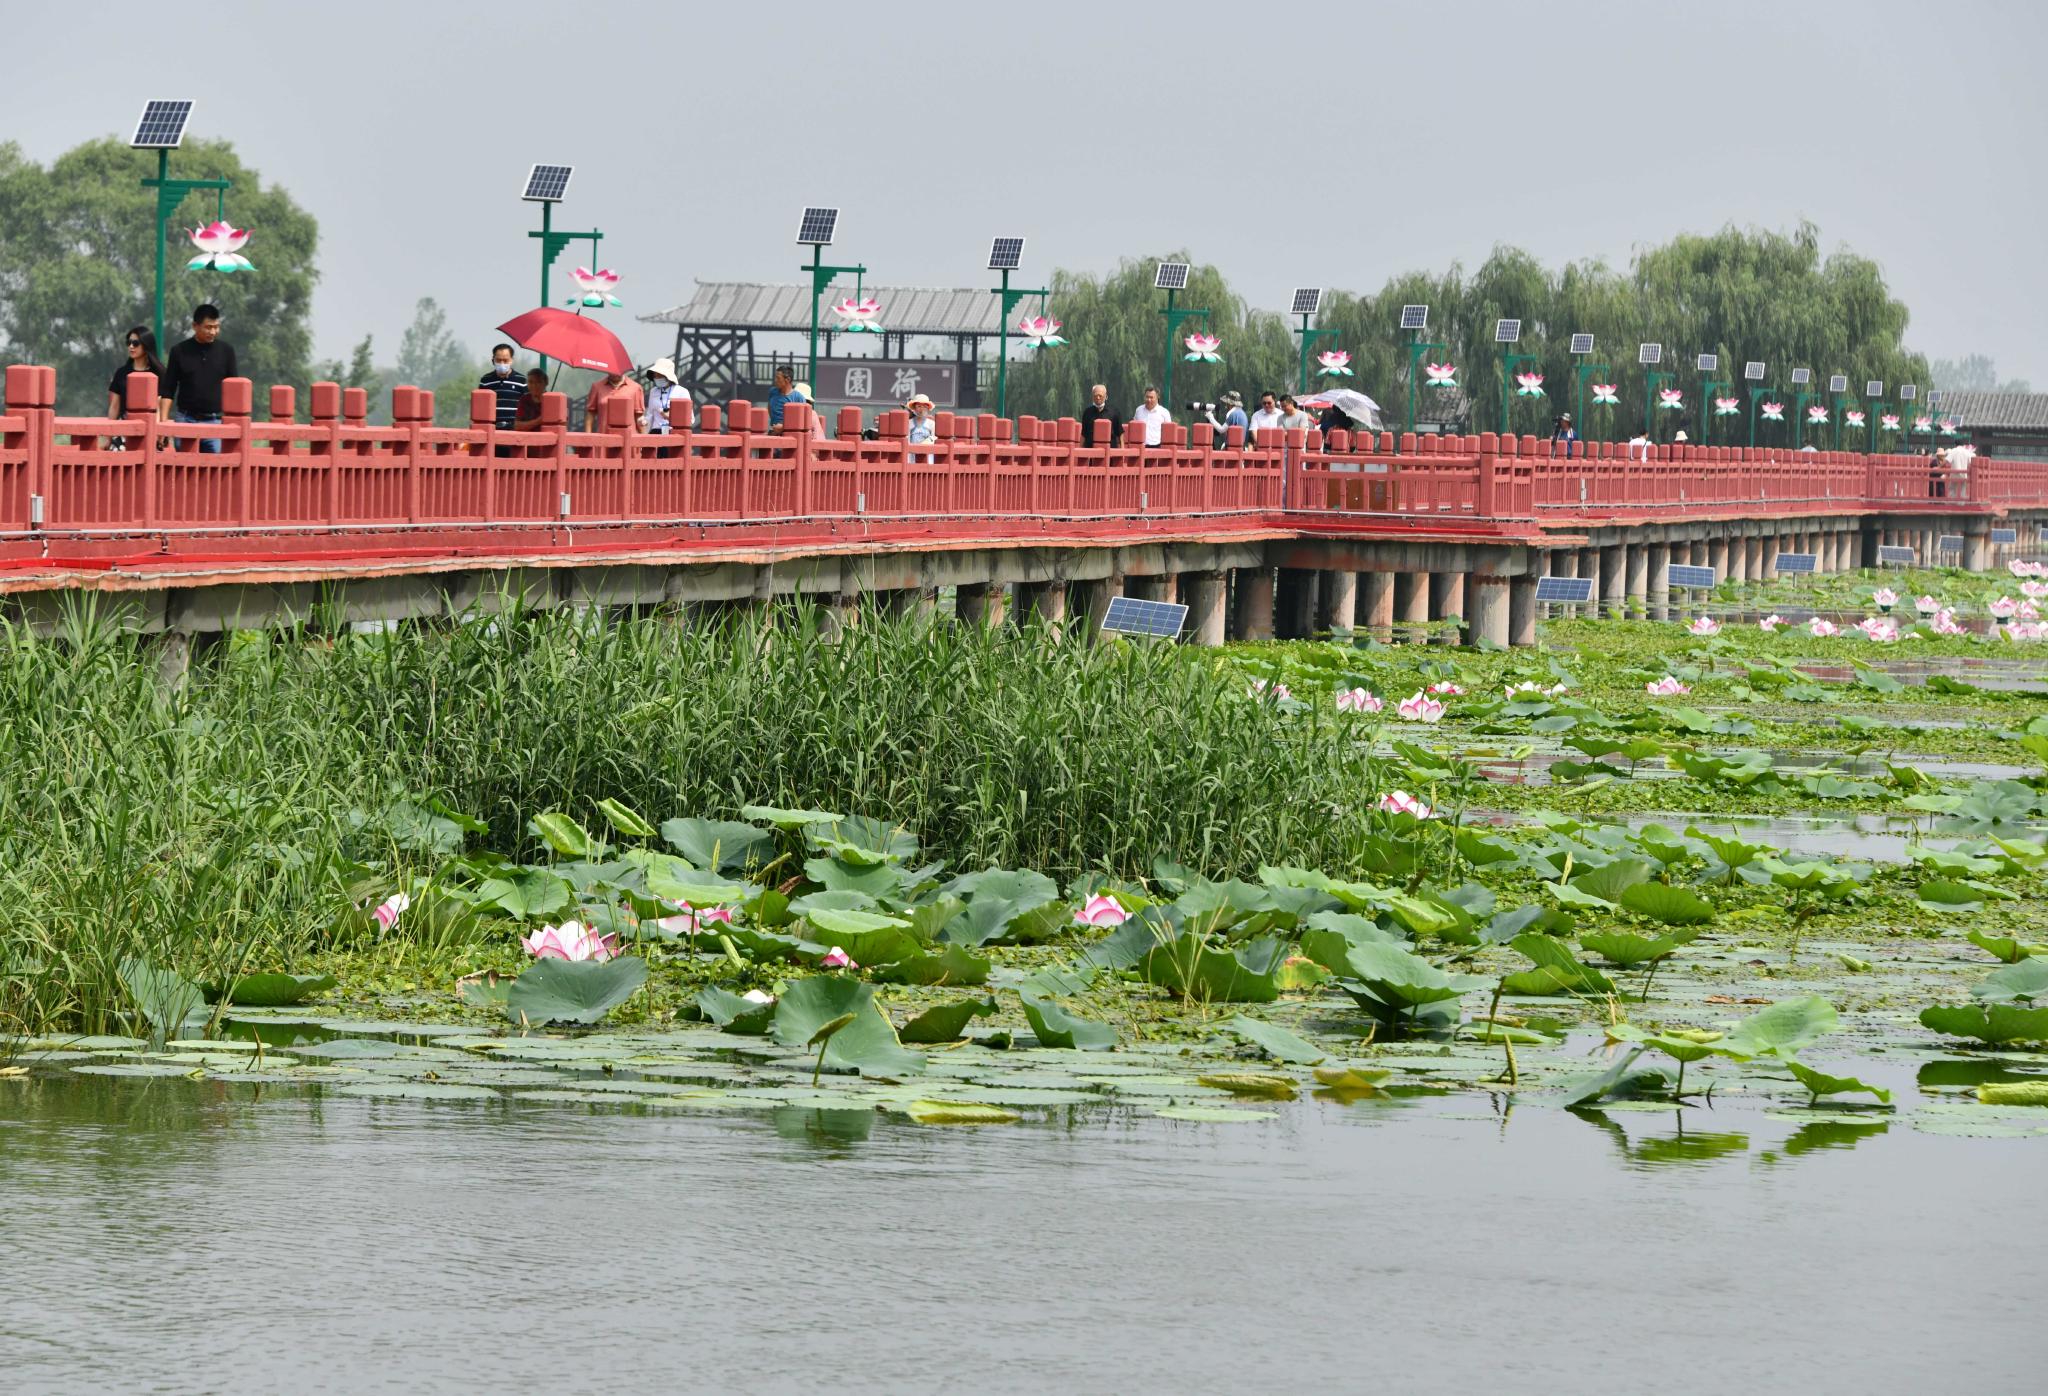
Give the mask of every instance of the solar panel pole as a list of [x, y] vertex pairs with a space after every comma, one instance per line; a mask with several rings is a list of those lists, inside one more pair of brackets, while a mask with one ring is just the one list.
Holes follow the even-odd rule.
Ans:
[[1763, 397], [1777, 395], [1777, 389], [1763, 386], [1751, 386], [1749, 390], [1749, 446], [1756, 447], [1759, 418], [1759, 404]]
[[1439, 343], [1424, 343], [1422, 330], [1416, 330], [1409, 348], [1408, 397], [1408, 411], [1407, 430], [1412, 436], [1416, 426], [1416, 380], [1424, 356], [1429, 353], [1447, 350], [1447, 345]]
[[1311, 315], [1304, 313], [1301, 317], [1301, 327], [1297, 332], [1301, 337], [1301, 361], [1297, 392], [1305, 395], [1310, 388], [1309, 369], [1309, 358], [1314, 344], [1324, 338], [1336, 339], [1338, 332], [1332, 329], [1310, 328]]
[[[1715, 391], [1733, 386], [1732, 382], [1718, 379], [1702, 379], [1698, 389], [1700, 408], [1702, 415], [1701, 439], [1704, 444], [1713, 444], [1716, 415], [1713, 409]], [[1754, 444], [1752, 423], [1752, 446]]]
[[1645, 418], [1645, 437], [1653, 443], [1656, 439], [1654, 430], [1656, 398], [1660, 383], [1668, 383], [1674, 381], [1675, 373], [1666, 371], [1652, 371], [1646, 375]]
[[867, 270], [864, 265], [836, 266], [822, 264], [822, 244], [813, 243], [813, 262], [806, 268], [799, 268], [810, 271], [813, 289], [813, 298], [809, 342], [809, 369], [807, 381], [814, 385], [817, 381], [817, 352], [820, 318], [820, 304], [824, 291], [839, 274], [853, 274], [863, 279]]
[[1577, 423], [1582, 440], [1588, 440], [1590, 427], [1586, 417], [1585, 390], [1589, 376], [1595, 374], [1608, 374], [1612, 372], [1611, 365], [1582, 363], [1575, 368]]
[[1794, 424], [1794, 450], [1801, 449], [1804, 444], [1803, 437], [1806, 402], [1813, 394], [1807, 391], [1802, 390], [1795, 393]]
[[[572, 241], [582, 239], [590, 241], [593, 267], [597, 261], [598, 246], [603, 235], [599, 230], [576, 232], [552, 230], [552, 215], [553, 200], [541, 199], [542, 227], [540, 231], [529, 231], [528, 236], [540, 240], [540, 306], [545, 307], [550, 304], [551, 290], [551, 268], [553, 263]], [[539, 367], [545, 372], [549, 360], [543, 355], [539, 361]]]
[[153, 187], [156, 191], [158, 235], [156, 241], [154, 310], [154, 330], [160, 354], [169, 348], [165, 338], [164, 308], [166, 285], [166, 251], [172, 218], [190, 193], [200, 190], [218, 190], [222, 199], [231, 182], [223, 179], [193, 180], [171, 180], [168, 174], [169, 149], [160, 145], [157, 149], [157, 172], [155, 177], [141, 180], [143, 187]]
[[1174, 351], [1179, 327], [1186, 319], [1200, 317], [1206, 328], [1210, 312], [1206, 309], [1176, 307], [1176, 288], [1166, 287], [1167, 305], [1161, 312], [1166, 318], [1167, 328], [1162, 403], [1167, 405], [1170, 412], [1175, 355]]
[[1844, 405], [1847, 395], [1843, 393], [1831, 393], [1834, 407], [1834, 439], [1832, 449], [1840, 451], [1844, 419]]
[[1500, 434], [1504, 437], [1508, 434], [1512, 399], [1512, 385], [1516, 368], [1523, 362], [1533, 363], [1538, 361], [1539, 355], [1508, 352], [1503, 355], [1502, 404]]
[[1049, 288], [1023, 289], [1010, 289], [1010, 269], [1001, 269], [1002, 285], [992, 293], [999, 295], [1001, 308], [999, 373], [998, 382], [998, 417], [1007, 418], [1006, 376], [1007, 372], [1007, 342], [1010, 335], [1010, 316], [1022, 301], [1034, 295], [1042, 297], [1049, 296]]
[[1882, 411], [1885, 405], [1881, 397], [1869, 399], [1866, 427], [1866, 454], [1874, 454]]

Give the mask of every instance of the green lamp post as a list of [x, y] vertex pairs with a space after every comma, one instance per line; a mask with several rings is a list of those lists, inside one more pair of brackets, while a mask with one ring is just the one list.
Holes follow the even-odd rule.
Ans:
[[1416, 385], [1421, 364], [1426, 354], [1448, 350], [1445, 344], [1423, 342], [1423, 336], [1427, 326], [1429, 307], [1425, 304], [1403, 305], [1399, 327], [1412, 333], [1413, 337], [1408, 349], [1409, 358], [1407, 388], [1408, 407], [1407, 418], [1407, 432], [1412, 435], [1416, 426]]
[[194, 191], [215, 190], [221, 201], [216, 208], [224, 207], [224, 193], [232, 184], [224, 179], [175, 180], [170, 177], [168, 162], [171, 150], [179, 147], [194, 103], [189, 100], [152, 100], [147, 103], [130, 143], [131, 148], [156, 151], [157, 167], [155, 178], [143, 178], [141, 185], [156, 190], [156, 219], [157, 223], [153, 325], [160, 351], [168, 348], [165, 337], [166, 247], [169, 241], [171, 220], [185, 199]]
[[1884, 383], [1880, 380], [1867, 380], [1864, 391], [1867, 402], [1866, 435], [1865, 453], [1874, 455], [1883, 405]]
[[1658, 343], [1640, 343], [1638, 351], [1638, 365], [1653, 370], [1646, 374], [1645, 393], [1645, 422], [1644, 435], [1647, 440], [1655, 441], [1654, 429], [1656, 396], [1660, 382], [1670, 382], [1674, 376], [1668, 372], [1656, 371], [1655, 366], [1661, 363], [1662, 346]]
[[1300, 318], [1300, 327], [1295, 331], [1300, 337], [1300, 365], [1297, 392], [1305, 395], [1310, 389], [1309, 362], [1315, 344], [1324, 339], [1336, 339], [1337, 331], [1324, 328], [1311, 328], [1311, 320], [1320, 311], [1321, 288], [1295, 288], [1290, 313]]
[[1166, 348], [1161, 401], [1171, 404], [1176, 345], [1179, 328], [1183, 322], [1191, 318], [1200, 318], [1206, 328], [1210, 312], [1206, 309], [1180, 307], [1176, 305], [1177, 292], [1186, 289], [1190, 264], [1178, 262], [1163, 262], [1158, 264], [1155, 276], [1155, 289], [1166, 290], [1167, 304], [1161, 312], [1166, 320]]
[[1794, 449], [1804, 448], [1803, 439], [1807, 402], [1815, 395], [1808, 390], [1811, 383], [1811, 370], [1807, 368], [1795, 368], [1792, 372], [1791, 381], [1795, 389], [1794, 424]]
[[[593, 268], [597, 261], [597, 249], [603, 235], [597, 230], [581, 231], [555, 230], [552, 225], [552, 207], [564, 197], [575, 167], [568, 165], [535, 164], [531, 168], [522, 197], [523, 201], [540, 203], [542, 210], [542, 227], [526, 235], [540, 242], [540, 305], [546, 308], [551, 302], [551, 267], [562, 252], [575, 240], [590, 241]], [[548, 361], [544, 355], [539, 364], [544, 371]]]
[[1007, 345], [1010, 334], [1010, 316], [1021, 302], [1031, 296], [1049, 297], [1049, 288], [1013, 289], [1010, 285], [1010, 274], [1020, 266], [1025, 239], [1021, 237], [997, 237], [992, 242], [988, 268], [1000, 272], [1002, 284], [991, 293], [999, 297], [1000, 313], [998, 395], [998, 417], [1007, 418]]
[[1848, 380], [1845, 374], [1830, 375], [1829, 392], [1833, 405], [1833, 443], [1831, 449], [1840, 450], [1845, 419], [1844, 405], [1847, 399], [1847, 390]]
[[1585, 395], [1586, 383], [1592, 375], [1611, 375], [1612, 366], [1605, 363], [1581, 363], [1575, 367], [1576, 389], [1575, 393], [1576, 417], [1582, 438], [1588, 438], [1589, 424], [1586, 416]]
[[1510, 347], [1518, 343], [1521, 329], [1521, 319], [1499, 318], [1495, 323], [1495, 343], [1502, 347], [1501, 416], [1499, 432], [1503, 437], [1508, 433], [1515, 372], [1519, 364], [1536, 361], [1537, 355], [1516, 352]]

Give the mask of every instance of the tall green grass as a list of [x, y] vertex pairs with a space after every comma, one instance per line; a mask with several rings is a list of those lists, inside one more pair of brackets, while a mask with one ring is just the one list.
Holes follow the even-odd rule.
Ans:
[[1241, 679], [1201, 652], [865, 615], [843, 630], [818, 611], [709, 624], [516, 611], [488, 621], [370, 635], [244, 634], [208, 655], [175, 690], [158, 683], [151, 642], [82, 615], [54, 639], [0, 626], [0, 1013], [17, 1025], [107, 1030], [124, 1006], [115, 971], [133, 953], [203, 980], [221, 980], [242, 963], [278, 968], [364, 931], [354, 908], [366, 865], [389, 870], [404, 860], [372, 815], [407, 797], [433, 797], [490, 825], [471, 842], [520, 857], [538, 852], [525, 821], [550, 808], [591, 820], [594, 801], [615, 797], [655, 820], [679, 813], [733, 818], [749, 802], [884, 816], [913, 829], [954, 868], [1033, 867], [1063, 879], [1089, 869], [1142, 875], [1160, 855], [1212, 874], [1249, 873], [1264, 861], [1352, 868], [1376, 790], [1365, 750], [1329, 713], [1280, 715], [1245, 698]]

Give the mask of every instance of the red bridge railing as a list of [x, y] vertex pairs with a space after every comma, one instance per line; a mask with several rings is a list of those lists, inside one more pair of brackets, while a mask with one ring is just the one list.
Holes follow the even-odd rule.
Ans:
[[1160, 447], [1110, 444], [1107, 422], [1086, 442], [1076, 421], [938, 414], [936, 440], [910, 445], [906, 413], [884, 412], [876, 441], [860, 439], [858, 410], [844, 409], [836, 436], [816, 431], [810, 409], [792, 404], [781, 432], [770, 432], [765, 407], [744, 402], [703, 406], [692, 429], [662, 436], [635, 432], [618, 402], [595, 430], [570, 431], [565, 397], [549, 393], [536, 431], [497, 430], [491, 393], [472, 393], [467, 427], [435, 426], [433, 394], [407, 386], [393, 390], [391, 425], [368, 425], [366, 394], [329, 383], [312, 385], [303, 422], [293, 388], [269, 389], [266, 420], [256, 420], [252, 384], [229, 380], [220, 424], [158, 423], [154, 376], [132, 374], [123, 418], [58, 417], [52, 369], [9, 366], [0, 428], [0, 566], [151, 555], [274, 556], [482, 551], [494, 546], [587, 546], [592, 529], [625, 541], [734, 537], [765, 530], [780, 539], [894, 527], [920, 536], [1101, 535], [1233, 527], [1342, 532], [1446, 530], [1529, 537], [1541, 528], [1633, 519], [1807, 515], [1877, 510], [1991, 513], [2015, 506], [2048, 506], [2048, 465], [1983, 460], [1965, 475], [1933, 467], [1926, 456], [1584, 442], [1569, 454], [1534, 436], [1289, 432], [1166, 426]]

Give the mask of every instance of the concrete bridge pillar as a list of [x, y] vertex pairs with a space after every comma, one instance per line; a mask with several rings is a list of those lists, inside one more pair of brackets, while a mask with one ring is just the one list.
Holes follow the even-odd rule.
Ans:
[[1189, 607], [1189, 637], [1192, 643], [1203, 646], [1216, 646], [1224, 643], [1226, 636], [1226, 608], [1227, 588], [1225, 575], [1220, 571], [1187, 573], [1183, 577], [1183, 598]]
[[1068, 609], [1068, 584], [1062, 580], [1037, 583], [1019, 584], [1016, 589], [1016, 609], [1019, 622], [1026, 623], [1034, 619], [1056, 626], [1064, 622]]
[[1349, 571], [1333, 571], [1321, 574], [1321, 598], [1318, 630], [1328, 630], [1335, 637], [1347, 638], [1351, 636], [1356, 624], [1358, 604], [1358, 573]]
[[1614, 545], [1600, 551], [1598, 594], [1602, 603], [1602, 613], [1610, 617], [1625, 613], [1627, 555], [1629, 550], [1626, 545]]
[[1236, 570], [1234, 578], [1235, 606], [1235, 630], [1238, 638], [1247, 641], [1268, 641], [1274, 638], [1275, 600], [1275, 574], [1271, 568], [1243, 568]]
[[1777, 576], [1775, 558], [1781, 547], [1779, 540], [1775, 535], [1767, 535], [1755, 540], [1761, 565], [1758, 574], [1761, 580], [1770, 581], [1775, 580]]
[[[1455, 618], [1461, 621], [1468, 619], [1466, 611], [1465, 574], [1460, 572], [1430, 574], [1430, 602], [1429, 619], [1437, 621]], [[1460, 642], [1462, 627], [1458, 630], [1448, 631], [1432, 637], [1434, 643], [1454, 645]]]
[[1626, 592], [1630, 610], [1637, 615], [1648, 615], [1649, 593], [1650, 550], [1647, 545], [1638, 544], [1628, 547], [1625, 553], [1625, 576]]
[[1519, 647], [1533, 646], [1536, 642], [1537, 630], [1536, 575], [1526, 574], [1512, 577], [1509, 582], [1509, 645]]
[[1005, 596], [1002, 588], [990, 583], [963, 583], [956, 590], [956, 616], [962, 623], [996, 625], [1002, 622]]
[[1601, 555], [1600, 549], [1588, 548], [1580, 550], [1577, 576], [1590, 580], [1592, 584], [1589, 599], [1584, 605], [1582, 612], [1583, 618], [1597, 618], [1601, 612], [1603, 597]]
[[1394, 604], [1397, 621], [1404, 623], [1402, 638], [1411, 643], [1420, 643], [1424, 638], [1424, 633], [1416, 624], [1428, 622], [1430, 601], [1430, 574], [1405, 572], [1396, 575], [1394, 581]]
[[1474, 572], [1465, 576], [1464, 585], [1470, 636], [1474, 644], [1484, 641], [1504, 647], [1511, 643], [1509, 582], [1507, 578]]
[[1311, 570], [1287, 568], [1279, 570], [1277, 580], [1276, 634], [1283, 639], [1298, 639], [1311, 637], [1315, 631], [1319, 574]]
[[1972, 572], [1986, 572], [1990, 567], [1989, 524], [1973, 520], [1966, 526], [1964, 536], [1963, 567]]
[[1652, 543], [1644, 550], [1647, 554], [1646, 577], [1646, 613], [1649, 619], [1656, 621], [1668, 621], [1670, 612], [1669, 568], [1671, 559], [1671, 546], [1667, 543]]
[[1764, 582], [1765, 578], [1764, 547], [1765, 541], [1761, 535], [1752, 535], [1744, 540], [1744, 547], [1748, 581], [1753, 584]]
[[1716, 537], [1708, 542], [1708, 565], [1713, 568], [1718, 578], [1727, 578], [1729, 574], [1729, 556], [1732, 550], [1730, 537]]
[[923, 588], [908, 588], [883, 593], [882, 610], [885, 615], [895, 618], [929, 617], [936, 608], [936, 590]]
[[1364, 614], [1363, 620], [1372, 638], [1381, 643], [1391, 642], [1394, 617], [1394, 575], [1386, 572], [1369, 572], [1363, 574]]
[[[1578, 551], [1567, 549], [1541, 552], [1533, 555], [1540, 560], [1541, 572], [1537, 575], [1547, 575], [1559, 577], [1576, 577], [1578, 573]], [[1571, 616], [1575, 608], [1565, 603], [1548, 602], [1543, 604], [1548, 608], [1545, 613], [1547, 617]]]
[[1738, 535], [1728, 539], [1726, 570], [1718, 574], [1721, 580], [1746, 584], [1749, 580], [1747, 539]]

